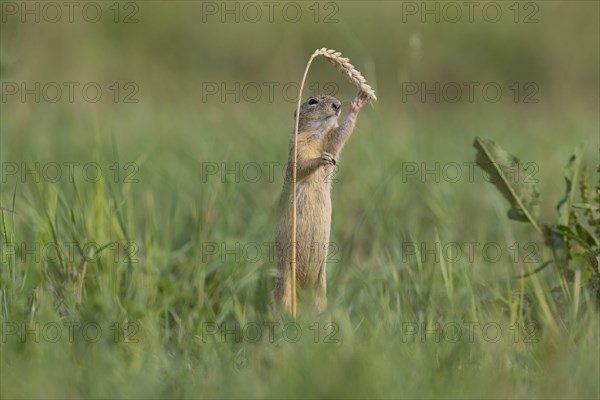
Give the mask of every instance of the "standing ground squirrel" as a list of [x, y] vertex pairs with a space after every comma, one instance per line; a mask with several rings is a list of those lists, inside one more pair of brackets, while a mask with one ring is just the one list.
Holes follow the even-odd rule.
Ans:
[[[329, 244], [332, 208], [330, 193], [332, 174], [341, 150], [353, 131], [358, 113], [368, 100], [368, 96], [363, 92], [359, 92], [350, 105], [350, 111], [342, 124], [338, 126], [338, 118], [341, 112], [341, 102], [335, 98], [327, 95], [318, 95], [310, 98], [301, 106], [298, 124], [297, 181], [297, 213], [296, 240], [297, 244], [296, 277], [299, 287], [311, 290], [314, 297], [314, 305], [316, 312], [321, 313], [326, 305], [326, 269], [327, 251]], [[278, 273], [274, 294], [277, 305], [289, 312], [291, 308], [291, 282], [289, 278], [291, 272], [292, 198], [294, 143], [294, 132], [292, 132], [288, 165], [279, 207], [279, 218], [276, 230], [276, 242], [278, 261]]]

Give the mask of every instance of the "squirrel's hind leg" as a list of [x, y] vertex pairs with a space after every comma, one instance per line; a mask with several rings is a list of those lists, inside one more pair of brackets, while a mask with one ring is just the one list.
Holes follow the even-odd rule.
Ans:
[[274, 293], [274, 300], [277, 314], [281, 314], [283, 312], [291, 313], [291, 283], [288, 278], [288, 274], [280, 274], [276, 279], [276, 283]]
[[315, 314], [320, 314], [324, 312], [327, 305], [326, 274], [326, 263], [324, 259], [320, 267], [314, 289], [314, 308]]

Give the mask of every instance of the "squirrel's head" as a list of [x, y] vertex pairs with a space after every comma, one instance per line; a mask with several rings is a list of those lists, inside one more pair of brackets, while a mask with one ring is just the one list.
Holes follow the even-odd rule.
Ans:
[[[299, 132], [306, 132], [325, 133], [338, 126], [338, 118], [341, 112], [341, 104], [339, 100], [329, 95], [317, 95], [309, 98], [300, 106]], [[296, 117], [296, 111], [294, 111], [294, 117]]]

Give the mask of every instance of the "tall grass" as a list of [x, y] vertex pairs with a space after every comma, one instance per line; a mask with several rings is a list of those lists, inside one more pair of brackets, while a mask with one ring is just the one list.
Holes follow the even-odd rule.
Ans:
[[[3, 247], [2, 290], [2, 397], [254, 397], [304, 396], [359, 397], [500, 397], [596, 397], [598, 362], [592, 351], [598, 344], [598, 316], [593, 298], [575, 282], [560, 287], [560, 276], [551, 273], [515, 280], [509, 277], [529, 265], [508, 255], [508, 247], [520, 234], [514, 225], [498, 217], [492, 231], [484, 218], [475, 225], [431, 223], [439, 230], [397, 228], [396, 222], [374, 224], [381, 209], [396, 214], [399, 204], [409, 204], [397, 219], [427, 221], [443, 210], [447, 196], [458, 197], [456, 207], [471, 196], [458, 185], [441, 184], [448, 192], [442, 198], [413, 182], [397, 189], [383, 183], [373, 196], [379, 206], [363, 208], [355, 218], [334, 223], [333, 238], [336, 248], [331, 261], [329, 318], [308, 321], [301, 309], [296, 324], [303, 330], [299, 342], [294, 342], [295, 326], [275, 328], [270, 338], [270, 293], [275, 272], [275, 260], [265, 253], [255, 260], [250, 244], [271, 242], [274, 209], [263, 203], [262, 188], [274, 192], [267, 204], [274, 204], [278, 182], [238, 183], [211, 176], [200, 188], [191, 183], [202, 173], [197, 160], [162, 161], [160, 165], [141, 164], [139, 183], [126, 183], [105, 179], [93, 184], [77, 177], [73, 183], [15, 183], [2, 197], [2, 241], [28, 245], [59, 243], [62, 253], [35, 260], [29, 253], [9, 255]], [[500, 245], [505, 254], [494, 262], [480, 251], [454, 259], [443, 246], [472, 240]], [[332, 195], [339, 199], [346, 195], [358, 202], [343, 180], [354, 174], [361, 176], [358, 166], [346, 164]], [[177, 168], [180, 181], [171, 181], [166, 191], [161, 169]], [[98, 165], [111, 165], [115, 156], [109, 150], [96, 152]], [[488, 213], [503, 213], [505, 205], [490, 195]], [[68, 322], [90, 329], [86, 333], [75, 326], [73, 338], [68, 335]], [[63, 328], [61, 338], [53, 342], [53, 323]], [[88, 253], [96, 246], [106, 246], [97, 257]], [[341, 204], [348, 216], [358, 204]], [[96, 325], [103, 330], [97, 342], [94, 334]], [[256, 340], [255, 326], [261, 327], [262, 338]], [[126, 244], [133, 243], [135, 251], [129, 251]], [[412, 196], [422, 199], [416, 207]]]

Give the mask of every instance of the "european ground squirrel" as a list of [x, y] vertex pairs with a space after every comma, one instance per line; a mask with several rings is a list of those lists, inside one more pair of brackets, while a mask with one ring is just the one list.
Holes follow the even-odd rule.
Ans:
[[[342, 124], [338, 126], [338, 118], [341, 112], [341, 102], [335, 98], [327, 95], [319, 95], [311, 97], [301, 105], [298, 126], [297, 179], [297, 219], [296, 240], [297, 244], [296, 275], [298, 286], [303, 289], [310, 290], [313, 298], [315, 311], [319, 313], [323, 311], [326, 305], [326, 263], [329, 244], [332, 208], [330, 195], [331, 177], [342, 148], [353, 131], [358, 113], [368, 100], [368, 95], [360, 91], [350, 105], [350, 111]], [[276, 244], [278, 260], [278, 272], [274, 294], [278, 309], [282, 308], [289, 312], [291, 308], [291, 247], [292, 207], [291, 203], [293, 178], [292, 174], [294, 151], [294, 132], [292, 131], [286, 177], [280, 201], [278, 223], [276, 229]]]

